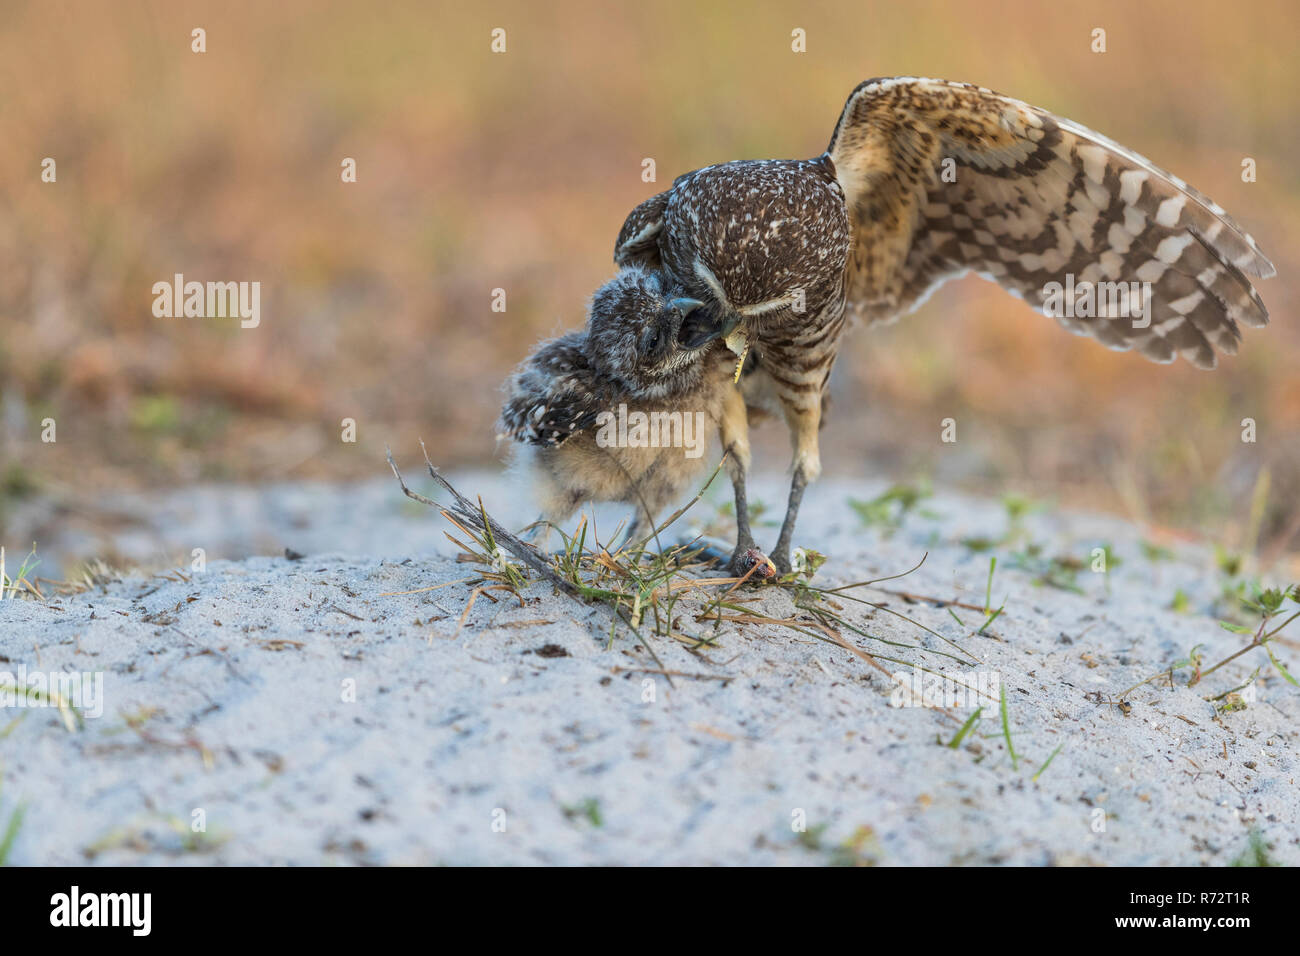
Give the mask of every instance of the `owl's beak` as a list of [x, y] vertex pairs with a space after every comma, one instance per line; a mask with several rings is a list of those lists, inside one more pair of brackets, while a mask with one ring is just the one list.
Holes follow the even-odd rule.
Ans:
[[690, 298], [674, 298], [668, 301], [668, 309], [674, 314], [673, 318], [677, 320], [676, 337], [679, 346], [688, 350], [694, 349], [708, 341], [711, 321], [702, 301]]
[[730, 335], [742, 318], [737, 314], [732, 313], [721, 316], [714, 315], [712, 310], [700, 310], [697, 303], [696, 307], [685, 317], [679, 330], [678, 337], [679, 344], [686, 349], [698, 349], [717, 339]]

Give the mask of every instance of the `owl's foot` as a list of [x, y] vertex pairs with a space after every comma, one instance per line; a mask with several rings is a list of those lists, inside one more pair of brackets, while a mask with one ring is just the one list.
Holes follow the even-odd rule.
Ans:
[[757, 548], [747, 525], [747, 521], [739, 523], [735, 547], [726, 565], [734, 577], [742, 577], [751, 569], [756, 562], [755, 555], [765, 558], [761, 551]]
[[553, 525], [543, 514], [522, 532], [520, 536], [523, 541], [530, 545], [542, 555], [550, 554], [549, 541]]

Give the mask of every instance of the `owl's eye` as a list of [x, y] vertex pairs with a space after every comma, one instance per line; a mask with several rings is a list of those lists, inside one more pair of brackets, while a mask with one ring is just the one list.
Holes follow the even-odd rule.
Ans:
[[652, 327], [644, 332], [641, 339], [641, 346], [640, 351], [642, 355], [648, 355], [657, 351], [661, 342], [660, 330], [656, 327]]

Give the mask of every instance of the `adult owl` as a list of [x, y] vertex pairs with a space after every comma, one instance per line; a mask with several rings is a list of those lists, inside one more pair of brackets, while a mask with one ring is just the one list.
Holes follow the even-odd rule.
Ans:
[[[1158, 363], [1181, 356], [1201, 368], [1214, 368], [1217, 352], [1236, 353], [1240, 325], [1264, 326], [1268, 314], [1249, 277], [1269, 277], [1276, 271], [1252, 239], [1217, 204], [1136, 153], [1074, 122], [981, 87], [933, 79], [897, 77], [865, 80], [848, 96], [825, 153], [815, 159], [730, 162], [695, 170], [631, 211], [617, 238], [614, 262], [663, 271], [674, 286], [707, 304], [680, 330], [682, 344], [693, 348], [717, 336], [758, 349], [791, 432], [795, 458], [788, 507], [772, 557], [781, 573], [790, 571], [790, 542], [804, 488], [821, 473], [818, 433], [828, 378], [848, 316], [885, 322], [915, 309], [939, 283], [971, 271], [996, 283], [1073, 331], [1117, 350], [1135, 349]], [[752, 546], [744, 506], [744, 474], [734, 472], [739, 532], [735, 561]]]

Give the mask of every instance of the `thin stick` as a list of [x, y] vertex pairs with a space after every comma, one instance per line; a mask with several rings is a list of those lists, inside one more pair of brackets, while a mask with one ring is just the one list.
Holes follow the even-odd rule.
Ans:
[[437, 590], [458, 584], [465, 584], [476, 579], [473, 577], [456, 580], [433, 586], [411, 590], [394, 592], [382, 592], [377, 596], [397, 596], [428, 592]]
[[[828, 593], [834, 593], [859, 587], [871, 586], [879, 582], [905, 577], [917, 570], [924, 564], [928, 557], [928, 550], [916, 565], [906, 571], [896, 574], [866, 581], [843, 585], [833, 589], [823, 589]], [[887, 589], [879, 589], [877, 590], [887, 591]]]
[[676, 676], [686, 678], [705, 680], [720, 680], [726, 682], [738, 679], [733, 675], [717, 675], [687, 672], [657, 668], [631, 667], [616, 666], [610, 669], [615, 673], [655, 673], [667, 676]]
[[[552, 570], [548, 563], [530, 546], [503, 527], [462, 495], [436, 470], [429, 459], [425, 445], [421, 439], [420, 444], [430, 476], [455, 499], [454, 509], [461, 520], [473, 527], [483, 530], [489, 530], [496, 542], [546, 580], [570, 596], [581, 599], [581, 593], [575, 586]], [[441, 510], [441, 506], [427, 497], [412, 491], [407, 487], [392, 458], [391, 450], [386, 449], [388, 462], [404, 493], [412, 499]]]

